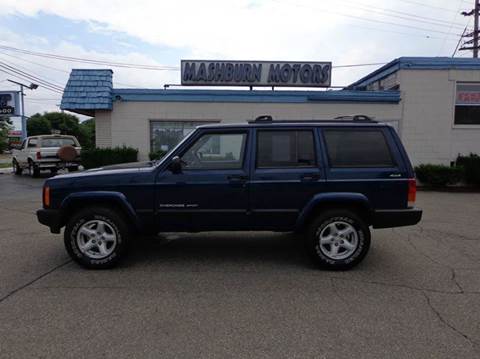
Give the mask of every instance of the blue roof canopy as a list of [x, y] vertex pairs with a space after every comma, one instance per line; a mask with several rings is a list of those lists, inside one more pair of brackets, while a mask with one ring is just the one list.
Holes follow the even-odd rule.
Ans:
[[93, 116], [95, 110], [112, 110], [112, 91], [113, 87], [112, 82], [113, 71], [109, 69], [73, 69], [71, 73], [63, 94], [60, 108], [63, 110], [68, 110], [79, 113]]
[[401, 69], [422, 70], [446, 70], [451, 69], [474, 70], [480, 70], [480, 59], [470, 58], [431, 57], [400, 57], [383, 66], [377, 70], [360, 79], [347, 87], [347, 89], [354, 89], [363, 88], [368, 85], [379, 80], [380, 80]]
[[320, 102], [341, 103], [349, 102], [372, 103], [398, 103], [400, 99], [400, 91], [369, 91], [347, 90], [324, 91], [302, 90], [239, 90], [193, 89], [113, 89], [112, 81], [113, 71], [109, 69], [73, 69], [71, 73], [63, 94], [60, 109], [67, 110], [87, 115], [94, 116], [96, 110], [112, 110], [114, 101], [157, 102], [205, 102], [250, 103], [316, 103]]
[[334, 102], [362, 102], [399, 103], [401, 94], [397, 91], [349, 91], [345, 90], [335, 91], [288, 91], [282, 90], [278, 91], [264, 90], [192, 90], [194, 89], [180, 90], [130, 89], [113, 89], [113, 96], [114, 100], [122, 101], [173, 102], [215, 102], [246, 103], [289, 103]]

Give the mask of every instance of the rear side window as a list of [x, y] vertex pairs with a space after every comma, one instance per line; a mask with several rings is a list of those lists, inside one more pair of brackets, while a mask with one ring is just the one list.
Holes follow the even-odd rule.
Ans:
[[32, 147], [36, 147], [38, 142], [37, 138], [31, 138], [28, 143], [28, 147], [30, 148]]
[[67, 145], [76, 146], [75, 141], [71, 138], [43, 138], [41, 141], [41, 147], [61, 147]]
[[327, 129], [323, 131], [328, 153], [329, 161], [331, 167], [354, 167], [358, 168], [381, 167], [394, 167], [395, 163], [392, 156], [384, 135], [381, 130], [365, 130], [343, 129]]
[[315, 150], [313, 134], [311, 130], [279, 130], [275, 131], [258, 131], [257, 144], [257, 168], [274, 168], [297, 167], [311, 167], [315, 166]]

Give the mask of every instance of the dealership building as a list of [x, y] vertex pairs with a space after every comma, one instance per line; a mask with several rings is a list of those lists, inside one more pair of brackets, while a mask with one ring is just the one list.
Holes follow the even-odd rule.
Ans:
[[[113, 71], [107, 70], [73, 69], [62, 97], [61, 109], [96, 117], [96, 143], [98, 147], [130, 146], [139, 149], [139, 160], [147, 159], [151, 151], [167, 151], [196, 126], [207, 123], [228, 123], [243, 122], [265, 114], [271, 115], [276, 119], [314, 120], [329, 119], [342, 115], [363, 114], [389, 124], [397, 130], [414, 164], [427, 163], [450, 164], [459, 154], [480, 153], [480, 59], [429, 57], [402, 57], [396, 59], [345, 88], [337, 90], [290, 89], [299, 86], [312, 87], [318, 85], [329, 88], [328, 63], [313, 63], [305, 65], [293, 63], [263, 63], [264, 69], [270, 66], [270, 72], [263, 75], [257, 64], [236, 62], [194, 62], [198, 66], [193, 70], [192, 63], [182, 63], [182, 84], [187, 85], [247, 85], [245, 89], [201, 89], [183, 86], [178, 89], [140, 89], [112, 88]], [[288, 90], [278, 89], [288, 85]], [[261, 84], [270, 86], [260, 89]]]

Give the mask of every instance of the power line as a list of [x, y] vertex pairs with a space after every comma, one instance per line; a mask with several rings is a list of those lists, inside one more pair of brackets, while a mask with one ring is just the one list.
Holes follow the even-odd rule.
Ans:
[[[65, 74], [69, 74], [71, 72], [57, 68], [43, 64], [40, 63], [27, 60], [21, 57], [12, 55], [5, 52], [0, 51], [0, 54], [3, 55], [7, 56], [32, 64], [52, 70], [60, 72]], [[138, 88], [138, 86], [130, 84], [122, 83], [115, 81], [113, 81], [120, 85], [134, 88]]]
[[366, 10], [370, 12], [381, 14], [382, 16], [386, 16], [403, 19], [414, 22], [419, 22], [423, 24], [427, 23], [435, 26], [450, 27], [451, 26], [459, 28], [463, 28], [463, 25], [459, 23], [454, 23], [444, 20], [437, 19], [435, 18], [422, 16], [402, 11], [387, 9], [368, 5], [359, 3], [355, 1], [347, 0], [348, 3], [352, 3], [356, 5], [350, 5], [348, 6], [363, 10]]
[[[10, 67], [13, 67], [20, 71], [20, 70], [24, 70], [24, 72], [28, 74], [28, 71], [32, 71], [31, 70], [23, 66], [21, 66], [15, 63], [15, 64], [8, 61], [0, 57], [0, 64], [3, 60], [3, 63], [10, 65]], [[53, 85], [56, 85], [56, 87], [63, 88], [64, 86], [64, 84], [62, 84], [45, 76], [44, 76], [39, 80], [46, 80]]]
[[[1, 65], [0, 66], [0, 71], [5, 73], [16, 78], [22, 79], [23, 80], [32, 81], [32, 79], [26, 76], [21, 74], [20, 72], [12, 70], [5, 66]], [[56, 89], [58, 88], [51, 87], [42, 83], [41, 82], [41, 86], [47, 90], [58, 93], [62, 93], [62, 90]]]
[[42, 79], [34, 75], [32, 75], [7, 64], [1, 61], [0, 62], [0, 67], [16, 73], [21, 76], [28, 79], [30, 81], [37, 82], [45, 87], [47, 87], [61, 91], [63, 91], [63, 88], [52, 83]]
[[466, 34], [462, 34], [462, 38], [469, 37], [473, 39], [465, 41], [460, 48], [459, 51], [468, 50], [473, 50], [473, 58], [478, 58], [478, 53], [480, 49], [479, 40], [480, 42], [480, 0], [475, 0], [474, 7], [471, 11], [465, 11], [460, 14], [467, 17], [474, 16], [474, 27], [473, 32]]
[[456, 12], [455, 10], [443, 7], [427, 4], [415, 1], [409, 0], [399, 0], [406, 3], [414, 4], [414, 5], [426, 7], [440, 10], [445, 11], [452, 12]]
[[381, 63], [374, 63], [358, 64], [354, 64], [342, 65], [332, 66], [332, 68], [346, 68], [357, 67], [374, 66], [379, 66], [384, 65], [387, 63], [385, 62]]
[[454, 51], [452, 55], [452, 59], [454, 57], [458, 50], [462, 40], [465, 35], [466, 31], [467, 31], [468, 25], [467, 25], [464, 30], [464, 31], [461, 36], [460, 36]]
[[[453, 25], [461, 9], [462, 4], [462, 0], [460, 0], [459, 3], [459, 5], [457, 11], [454, 16], [452, 20], [451, 25], [449, 29], [449, 33], [450, 33], [453, 27]], [[438, 55], [442, 52], [446, 42], [447, 36], [445, 36], [444, 41], [443, 39], [442, 44], [438, 52]], [[464, 35], [467, 29], [468, 25], [467, 25], [463, 31], [462, 36]]]
[[52, 54], [28, 50], [12, 47], [10, 46], [0, 45], [0, 48], [5, 50], [17, 52], [29, 55], [42, 57], [73, 62], [82, 63], [87, 63], [115, 67], [134, 68], [146, 70], [174, 71], [179, 71], [179, 66], [162, 66], [139, 64], [125, 63], [91, 59], [74, 57]]
[[375, 19], [367, 18], [362, 17], [343, 13], [335, 11], [328, 10], [296, 3], [296, 4], [291, 3], [287, 3], [279, 0], [272, 0], [281, 4], [286, 4], [291, 6], [307, 8], [316, 10], [345, 17], [368, 22], [372, 22], [384, 24], [394, 26], [403, 27], [417, 30], [421, 30], [427, 32], [433, 32], [446, 35], [452, 35], [448, 32], [443, 31], [425, 28], [412, 25], [392, 22]]
[[17, 59], [22, 61], [25, 62], [49, 69], [67, 74], [69, 74], [69, 71], [63, 70], [53, 67], [43, 64], [39, 63], [24, 59], [24, 58], [17, 56], [4, 52], [0, 51], [0, 54]]

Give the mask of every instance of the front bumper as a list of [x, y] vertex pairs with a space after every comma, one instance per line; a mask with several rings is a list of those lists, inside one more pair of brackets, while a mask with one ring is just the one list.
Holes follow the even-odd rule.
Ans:
[[60, 230], [62, 226], [61, 223], [61, 214], [59, 210], [53, 209], [40, 209], [36, 212], [38, 220], [41, 224], [48, 226], [50, 229], [51, 233], [60, 233]]
[[410, 209], [394, 210], [376, 210], [373, 215], [372, 222], [373, 228], [388, 228], [406, 226], [414, 225], [418, 223], [421, 219], [423, 211], [417, 208], [408, 208]]

